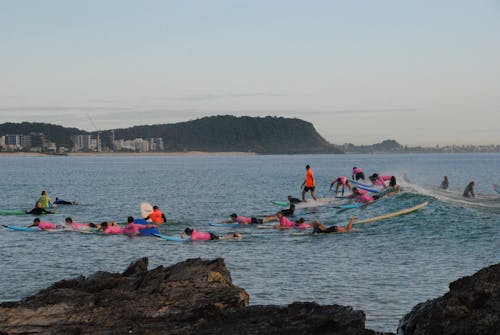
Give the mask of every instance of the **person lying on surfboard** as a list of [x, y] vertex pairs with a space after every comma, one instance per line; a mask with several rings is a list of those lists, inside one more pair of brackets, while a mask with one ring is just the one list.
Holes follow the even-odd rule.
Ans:
[[275, 228], [286, 229], [292, 228], [305, 229], [312, 228], [311, 224], [306, 223], [304, 218], [300, 218], [298, 221], [294, 222], [289, 219], [280, 211], [281, 212], [277, 212], [276, 217], [278, 219], [279, 223], [271, 227]]
[[28, 228], [35, 227], [37, 227], [42, 230], [53, 230], [61, 228], [57, 225], [52, 223], [42, 221], [41, 222], [39, 218], [35, 218], [32, 225], [28, 226]]
[[271, 221], [266, 218], [260, 219], [261, 218], [251, 217], [239, 216], [235, 213], [232, 213], [229, 220], [225, 220], [221, 222], [224, 223], [229, 223], [250, 224], [260, 224], [265, 223]]
[[42, 207], [42, 203], [38, 202], [36, 203], [36, 207], [28, 211], [25, 211], [26, 214], [40, 215], [43, 214], [54, 214], [54, 212], [50, 211], [47, 210]]
[[[284, 209], [278, 212], [279, 213], [286, 217], [289, 216], [293, 216], [295, 211], [295, 204], [290, 204], [290, 206], [288, 209]], [[273, 215], [267, 216], [263, 218], [263, 221], [266, 222], [275, 221], [279, 221], [279, 218], [277, 214], [275, 214]]]
[[63, 205], [77, 205], [78, 203], [79, 202], [73, 201], [68, 201], [61, 199], [57, 197], [56, 196], [54, 203], [52, 204]]
[[346, 227], [342, 227], [333, 225], [328, 227], [322, 224], [318, 221], [313, 221], [311, 224], [314, 230], [313, 230], [312, 234], [325, 233], [342, 233], [349, 232], [352, 230], [352, 226], [354, 222], [357, 218], [353, 217], [354, 218], [351, 218], [347, 226]]
[[295, 204], [303, 202], [303, 201], [299, 199], [292, 196], [293, 195], [288, 195], [288, 197], [287, 198], [290, 204]]
[[[390, 176], [380, 176], [376, 173], [373, 173], [369, 178], [373, 185], [376, 186], [381, 186], [384, 188], [386, 188], [387, 187], [385, 183], [386, 180], [385, 179], [389, 180], [390, 178]], [[386, 178], [389, 177], [388, 179]]]
[[374, 201], [378, 199], [380, 197], [377, 195], [369, 195], [368, 192], [364, 193], [360, 192], [362, 191], [357, 189], [358, 188], [353, 188], [353, 194], [356, 201], [364, 204], [373, 202]]
[[233, 233], [223, 236], [219, 236], [214, 234], [210, 232], [204, 232], [196, 230], [194, 230], [188, 227], [184, 231], [184, 233], [180, 236], [183, 238], [188, 238], [191, 240], [218, 240], [237, 239], [241, 239], [242, 235], [238, 233]]

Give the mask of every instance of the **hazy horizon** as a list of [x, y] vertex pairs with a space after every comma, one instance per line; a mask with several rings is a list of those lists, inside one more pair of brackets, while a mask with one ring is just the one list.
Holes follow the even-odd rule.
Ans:
[[331, 143], [372, 144], [391, 138], [403, 145], [424, 146], [463, 144], [485, 145], [499, 143], [498, 126], [500, 122], [500, 3], [493, 1], [419, 1], [350, 2], [254, 1], [248, 2], [219, 0], [207, 2], [165, 1], [105, 1], [68, 2], [61, 0], [49, 0], [42, 2], [0, 1], [0, 67], [3, 79], [0, 83], [0, 122], [46, 122], [89, 131], [144, 125], [181, 122], [214, 115], [295, 117], [312, 123], [320, 134]]

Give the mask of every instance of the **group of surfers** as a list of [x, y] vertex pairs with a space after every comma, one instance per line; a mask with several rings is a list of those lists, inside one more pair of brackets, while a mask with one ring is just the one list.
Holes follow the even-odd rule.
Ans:
[[[310, 165], [306, 165], [306, 174], [305, 179], [301, 186], [302, 190], [302, 200], [289, 195], [288, 199], [290, 204], [289, 208], [281, 210], [275, 214], [266, 216], [262, 218], [240, 216], [235, 213], [231, 214], [229, 220], [224, 220], [223, 223], [256, 224], [261, 224], [275, 221], [279, 222], [272, 228], [286, 228], [313, 229], [312, 233], [341, 233], [351, 231], [356, 218], [352, 218], [346, 227], [336, 226], [326, 226], [317, 221], [307, 223], [303, 217], [296, 221], [292, 221], [288, 217], [293, 216], [295, 212], [295, 204], [306, 201], [305, 194], [309, 191], [313, 199], [317, 200], [314, 193], [316, 186], [314, 175]], [[105, 234], [121, 234], [130, 236], [137, 235], [153, 235], [150, 230], [159, 235], [159, 225], [167, 221], [165, 214], [161, 212], [158, 206], [153, 206], [153, 211], [146, 217], [142, 219], [135, 219], [131, 216], [127, 218], [127, 224], [123, 226], [113, 221], [106, 221], [99, 224], [74, 222], [70, 216], [66, 218], [63, 226], [39, 220], [39, 218], [35, 218], [31, 227], [37, 227], [43, 230], [66, 229], [78, 231], [99, 231]], [[359, 202], [364, 204], [372, 202], [377, 199], [379, 195], [369, 195], [369, 191], [363, 190], [351, 185], [348, 178], [343, 175], [331, 181], [330, 190], [336, 184], [335, 195], [337, 196], [340, 187], [343, 197], [346, 187], [353, 193], [343, 198], [354, 198]], [[238, 233], [233, 233], [223, 236], [219, 236], [210, 232], [203, 232], [187, 227], [181, 237], [193, 240], [241, 239], [242, 235]], [[373, 185], [378, 187], [389, 188], [394, 192], [399, 191], [395, 176], [380, 176], [374, 172], [369, 178]], [[42, 190], [42, 194], [36, 203], [36, 207], [27, 213], [38, 215], [51, 212], [45, 209], [51, 207], [52, 203], [46, 192]], [[352, 173], [352, 180], [364, 180], [365, 176], [362, 168], [354, 167]], [[78, 204], [75, 202], [65, 202], [59, 201], [59, 204]], [[388, 180], [390, 185], [385, 185]], [[60, 199], [56, 198], [55, 204]]]
[[[474, 188], [476, 184], [475, 181], [470, 181], [465, 188], [462, 195], [466, 198], [473, 198], [475, 197]], [[444, 176], [443, 180], [440, 185], [440, 188], [444, 190], [447, 190], [449, 187], [449, 183], [448, 176]]]

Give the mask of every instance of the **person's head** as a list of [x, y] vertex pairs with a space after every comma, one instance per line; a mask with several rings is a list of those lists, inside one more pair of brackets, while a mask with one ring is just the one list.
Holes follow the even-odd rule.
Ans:
[[101, 222], [100, 227], [102, 229], [106, 229], [108, 226], [108, 222], [104, 221], [106, 222]]
[[317, 221], [313, 221], [311, 224], [312, 227], [314, 228], [318, 228], [320, 225], [321, 224]]
[[58, 200], [60, 199], [57, 197], [55, 197], [56, 202]]
[[71, 217], [67, 217], [66, 219], [65, 217], [65, 222], [69, 224], [71, 224], [73, 221]]
[[41, 202], [37, 202], [36, 205], [37, 208], [42, 208], [42, 206]]
[[47, 195], [47, 193], [44, 189], [41, 193], [42, 197], [44, 195]]
[[443, 177], [445, 178], [443, 179], [448, 180], [448, 177], [446, 176]]
[[232, 219], [236, 219], [237, 218], [237, 214], [236, 213], [232, 213], [231, 215], [230, 213], [230, 218]]
[[33, 221], [34, 225], [37, 226], [39, 225], [40, 221], [40, 219], [39, 218], [35, 218]]
[[361, 195], [358, 189], [359, 188], [353, 187], [352, 190], [353, 195], [356, 197], [357, 197]]
[[391, 176], [390, 183], [389, 181], [389, 186], [393, 186], [392, 187], [396, 186], [396, 178], [395, 176]]
[[97, 225], [93, 223], [88, 223], [88, 226], [92, 228], [97, 228]]
[[305, 219], [302, 217], [298, 219], [300, 220], [297, 221], [298, 224], [301, 224], [305, 222]]
[[153, 206], [153, 210], [158, 210], [159, 209], [158, 206], [154, 205], [156, 206]]
[[354, 166], [353, 169], [354, 170], [358, 167]]
[[193, 231], [193, 229], [189, 228], [185, 228], [184, 233], [189, 236], [191, 236]]
[[134, 222], [134, 218], [131, 216], [130, 215], [127, 219], [128, 224], [129, 223], [133, 223]]
[[306, 165], [305, 169], [306, 167], [306, 170], [308, 170], [310, 169], [310, 165]]
[[293, 198], [292, 195], [288, 195], [287, 199], [290, 200]]
[[278, 213], [277, 211], [276, 217], [277, 215], [278, 219], [281, 219], [283, 216], [283, 214], [280, 210]]
[[295, 206], [296, 208], [295, 204], [290, 204], [290, 205], [289, 209], [294, 210], [295, 210]]
[[475, 186], [475, 181], [471, 181], [470, 184], [471, 186]]

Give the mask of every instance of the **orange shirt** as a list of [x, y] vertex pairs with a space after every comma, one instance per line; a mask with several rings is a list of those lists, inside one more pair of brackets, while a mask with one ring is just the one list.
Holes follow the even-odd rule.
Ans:
[[154, 210], [153, 212], [149, 214], [149, 218], [151, 219], [153, 223], [163, 223], [162, 215], [163, 213], [159, 210]]
[[306, 171], [306, 184], [304, 184], [308, 187], [312, 187], [315, 186], [314, 178], [314, 174], [311, 168]]

